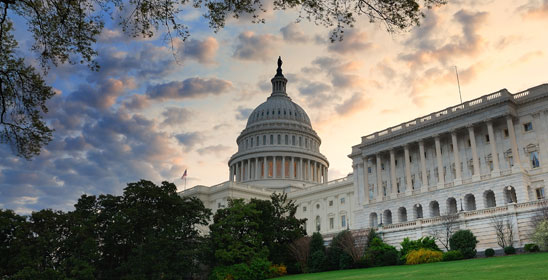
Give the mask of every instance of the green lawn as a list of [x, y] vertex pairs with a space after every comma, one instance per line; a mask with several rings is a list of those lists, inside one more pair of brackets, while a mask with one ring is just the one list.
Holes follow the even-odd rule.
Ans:
[[475, 259], [417, 265], [406, 265], [359, 269], [335, 271], [307, 274], [294, 275], [278, 278], [282, 280], [290, 280], [343, 279], [347, 280], [356, 279], [392, 279], [396, 280], [419, 279], [439, 279], [443, 280], [458, 279], [460, 280], [467, 279], [548, 279], [548, 253], [536, 253], [532, 254], [528, 254], [488, 258]]

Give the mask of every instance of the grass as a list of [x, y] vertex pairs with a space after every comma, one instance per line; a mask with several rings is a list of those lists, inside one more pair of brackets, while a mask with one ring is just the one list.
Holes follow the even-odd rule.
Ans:
[[382, 267], [359, 269], [346, 270], [286, 276], [278, 279], [285, 280], [291, 280], [342, 279], [346, 280], [361, 279], [391, 279], [395, 280], [412, 279], [439, 279], [443, 280], [458, 279], [472, 279], [476, 280], [483, 279], [548, 279], [548, 253], [533, 253], [527, 254], [498, 257], [474, 259], [448, 262], [444, 262], [416, 265], [406, 265]]

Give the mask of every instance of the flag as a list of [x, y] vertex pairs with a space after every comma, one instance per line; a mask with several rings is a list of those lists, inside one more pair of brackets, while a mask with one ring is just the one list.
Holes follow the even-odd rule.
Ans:
[[187, 175], [187, 169], [185, 169], [185, 170], [181, 178], [181, 179], [185, 179], [185, 178]]

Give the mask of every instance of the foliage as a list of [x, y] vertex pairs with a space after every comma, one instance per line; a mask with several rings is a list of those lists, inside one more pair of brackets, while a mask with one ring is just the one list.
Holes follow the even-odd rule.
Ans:
[[366, 265], [371, 267], [372, 266], [381, 266], [394, 265], [398, 264], [399, 260], [399, 254], [395, 247], [389, 245], [385, 243], [378, 237], [374, 237], [371, 241], [368, 248], [366, 250], [364, 256]]
[[363, 256], [364, 250], [364, 246], [362, 245], [357, 245], [353, 235], [349, 230], [346, 230], [341, 233], [340, 234], [339, 239], [339, 243], [341, 247], [346, 254], [351, 257], [354, 264], [356, 264], [360, 262], [360, 260]]
[[507, 255], [515, 254], [516, 253], [516, 249], [512, 246], [506, 246], [508, 247], [504, 247], [504, 253]]
[[310, 272], [318, 272], [325, 271], [328, 264], [328, 260], [326, 255], [325, 252], [318, 250], [319, 251], [311, 252], [310, 255], [308, 266]]
[[377, 238], [382, 240], [381, 238], [373, 228], [371, 228], [367, 236], [366, 248], [370, 247], [372, 242], [375, 238]]
[[460, 260], [464, 258], [461, 252], [457, 250], [452, 250], [454, 251], [448, 251], [443, 253], [443, 257], [442, 260], [445, 261], [451, 261]]
[[539, 252], [540, 250], [539, 246], [535, 244], [529, 243], [524, 245], [524, 250], [527, 252]]
[[486, 257], [492, 257], [496, 254], [495, 253], [494, 249], [490, 248], [489, 248], [484, 251], [486, 252], [484, 252]]
[[429, 263], [438, 262], [442, 261], [443, 254], [441, 251], [437, 250], [432, 250], [424, 248], [421, 248], [417, 250], [413, 250], [408, 253], [406, 260], [406, 264], [416, 264]]
[[288, 245], [289, 251], [291, 255], [297, 262], [301, 271], [305, 273], [308, 272], [308, 261], [310, 250], [310, 242], [311, 238], [308, 236], [304, 236], [298, 239], [297, 239]]
[[310, 254], [315, 253], [313, 252], [320, 251], [325, 252], [326, 249], [324, 243], [323, 237], [319, 232], [315, 232], [311, 237], [310, 244]]
[[535, 243], [539, 245], [539, 246], [543, 251], [548, 250], [548, 220], [546, 220], [539, 223], [536, 228], [532, 238]]
[[258, 257], [252, 259], [249, 264], [247, 263], [238, 263], [227, 266], [216, 266], [213, 270], [209, 278], [209, 279], [214, 280], [239, 279], [237, 280], [257, 280], [269, 278], [271, 276], [270, 272], [271, 264], [266, 258]]
[[462, 253], [464, 258], [471, 258], [475, 257], [476, 253], [475, 247], [478, 242], [476, 238], [473, 233], [469, 230], [459, 230], [453, 234], [453, 235], [450, 239], [450, 246], [451, 250], [458, 250]]
[[441, 251], [437, 245], [434, 238], [433, 237], [425, 236], [427, 237], [422, 237], [417, 240], [411, 240], [407, 237], [400, 243], [401, 247], [400, 252], [401, 258], [402, 263], [406, 263], [407, 254], [413, 250], [426, 249], [434, 251]]
[[0, 211], [1, 248], [2, 252], [8, 251], [8, 259], [0, 258], [2, 268], [0, 278], [33, 279], [117, 279], [125, 277], [130, 278], [151, 279], [155, 278], [174, 279], [190, 276], [195, 271], [202, 241], [197, 226], [206, 226], [211, 212], [204, 207], [201, 201], [195, 198], [180, 198], [173, 183], [164, 182], [159, 187], [148, 181], [142, 180], [136, 183], [129, 183], [122, 196], [102, 195], [98, 197], [84, 195], [79, 199], [74, 211], [66, 213], [60, 211], [44, 210], [33, 213], [26, 219], [9, 211]]
[[[345, 230], [336, 235], [332, 240], [327, 250], [327, 255], [328, 269], [331, 270], [345, 269], [352, 268], [354, 264], [353, 258], [344, 249], [347, 248], [354, 245], [353, 242], [350, 231]], [[352, 245], [347, 243], [352, 242]], [[348, 239], [350, 235], [350, 242]], [[343, 247], [343, 242], [345, 243]], [[345, 248], [344, 246], [349, 246]]]
[[271, 265], [269, 269], [269, 278], [279, 277], [283, 276], [287, 274], [287, 267], [284, 265]]
[[[0, 143], [10, 143], [15, 149], [17, 154], [28, 159], [40, 153], [40, 148], [52, 140], [52, 131], [43, 120], [43, 113], [47, 112], [46, 101], [55, 94], [34, 67], [16, 52], [17, 42], [13, 39], [11, 17], [15, 16], [26, 22], [28, 32], [32, 35], [31, 48], [35, 53], [44, 73], [52, 66], [67, 63], [75, 64], [79, 63], [86, 64], [93, 70], [98, 70], [99, 66], [94, 59], [98, 53], [94, 48], [95, 43], [104, 26], [105, 19], [113, 19], [120, 24], [124, 32], [132, 37], [150, 38], [159, 32], [165, 32], [165, 39], [171, 42], [171, 47], [175, 49], [174, 36], [184, 41], [190, 36], [189, 27], [185, 24], [182, 16], [189, 9], [196, 9], [208, 19], [210, 27], [216, 31], [224, 27], [228, 18], [247, 19], [254, 23], [264, 23], [263, 13], [267, 12], [267, 7], [259, 0], [236, 1], [230, 0], [85, 0], [74, 1], [58, 0], [33, 0], [25, 1], [5, 0], [0, 2], [0, 67], [2, 71], [0, 78]], [[280, 1], [276, 0], [268, 7], [277, 10], [299, 8], [301, 17], [328, 27], [333, 27], [332, 40], [342, 39], [344, 27], [353, 27], [358, 17], [364, 16], [373, 21], [382, 21], [389, 32], [407, 29], [418, 24], [426, 9], [445, 4], [445, 0], [406, 0], [386, 1], [354, 0], [349, 2], [312, 0], [308, 1], [290, 0]]]

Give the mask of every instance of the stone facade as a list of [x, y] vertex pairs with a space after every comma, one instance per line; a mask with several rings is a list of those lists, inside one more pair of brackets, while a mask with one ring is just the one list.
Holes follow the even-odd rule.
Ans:
[[491, 222], [493, 216], [500, 216], [514, 224], [514, 246], [521, 246], [529, 240], [533, 218], [544, 204], [545, 182], [548, 178], [548, 85], [542, 85], [514, 94], [502, 90], [363, 137], [360, 144], [352, 147], [353, 172], [346, 177], [332, 181], [328, 180], [328, 161], [320, 152], [321, 139], [315, 132], [305, 111], [291, 100], [286, 92], [287, 81], [282, 73], [280, 59], [276, 76], [272, 80], [273, 90], [271, 96], [250, 115], [247, 125], [237, 140], [239, 151], [230, 158], [228, 181], [212, 187], [199, 186], [183, 191], [181, 195], [197, 196], [213, 211], [226, 206], [229, 198], [253, 198], [268, 199], [271, 192], [285, 192], [298, 206], [297, 217], [307, 218], [306, 229], [308, 233], [318, 231], [329, 236], [348, 228], [362, 234], [372, 227], [377, 229], [388, 243], [398, 245], [405, 237], [416, 238], [432, 234], [442, 223], [446, 215], [456, 216], [455, 224], [457, 228], [471, 229], [479, 238], [478, 249], [496, 247], [496, 237]]

